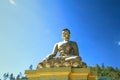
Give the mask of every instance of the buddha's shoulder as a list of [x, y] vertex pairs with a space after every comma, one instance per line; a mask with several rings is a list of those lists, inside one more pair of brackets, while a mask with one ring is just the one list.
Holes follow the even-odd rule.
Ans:
[[61, 41], [57, 43], [57, 45], [64, 44], [64, 43], [65, 42]]
[[61, 42], [57, 42], [55, 45], [59, 45], [63, 43], [62, 40]]

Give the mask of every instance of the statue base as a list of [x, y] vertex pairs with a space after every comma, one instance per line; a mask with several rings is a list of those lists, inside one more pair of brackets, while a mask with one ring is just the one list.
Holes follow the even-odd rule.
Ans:
[[25, 75], [27, 76], [28, 80], [97, 80], [97, 76], [96, 72], [93, 71], [89, 68], [78, 68], [64, 67], [60, 67], [56, 68], [44, 68], [36, 70], [25, 70]]

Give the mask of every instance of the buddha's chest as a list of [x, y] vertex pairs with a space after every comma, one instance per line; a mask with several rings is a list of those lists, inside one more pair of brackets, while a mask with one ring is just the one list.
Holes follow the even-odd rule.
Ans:
[[72, 49], [73, 47], [72, 48], [72, 43], [68, 42], [66, 43], [61, 43], [58, 45], [58, 49], [61, 50], [67, 50], [68, 51]]

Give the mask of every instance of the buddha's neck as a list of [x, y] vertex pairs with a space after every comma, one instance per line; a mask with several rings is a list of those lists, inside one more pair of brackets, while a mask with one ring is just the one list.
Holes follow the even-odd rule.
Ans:
[[63, 42], [68, 42], [70, 40], [63, 40]]

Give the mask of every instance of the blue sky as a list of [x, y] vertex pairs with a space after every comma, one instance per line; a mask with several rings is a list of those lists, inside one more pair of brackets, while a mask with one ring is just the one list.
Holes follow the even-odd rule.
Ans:
[[52, 1], [46, 0], [14, 0], [11, 2], [12, 0], [0, 0], [0, 66], [0, 73], [1, 75], [6, 72], [17, 74], [20, 72], [24, 73], [24, 70], [29, 69], [29, 67], [32, 63], [34, 69], [35, 69], [38, 63], [45, 57], [52, 52], [53, 47], [56, 42], [62, 41], [61, 35], [61, 31], [63, 28], [67, 28], [71, 30], [71, 39], [72, 41], [76, 41], [78, 44], [80, 55], [82, 57], [83, 61], [87, 63], [89, 66], [93, 66], [97, 64], [101, 65], [103, 63], [107, 66], [111, 66], [120, 68], [120, 35], [120, 2], [119, 0], [50, 0]]

